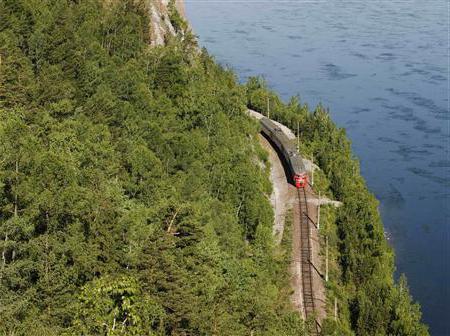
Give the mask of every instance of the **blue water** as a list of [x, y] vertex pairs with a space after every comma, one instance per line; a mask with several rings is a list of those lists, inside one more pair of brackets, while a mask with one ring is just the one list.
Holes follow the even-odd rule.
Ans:
[[425, 321], [430, 327], [433, 335], [450, 335], [449, 258], [450, 178], [448, 89], [448, 4], [445, 0], [426, 1], [210, 1], [186, 0], [187, 15], [201, 43], [220, 63], [233, 67], [243, 82], [249, 76], [262, 75], [284, 99], [299, 93], [303, 101], [314, 107], [319, 101], [330, 108], [331, 115], [338, 124], [346, 128], [355, 152], [361, 161], [362, 172], [370, 188], [381, 202], [380, 207], [386, 230], [397, 255], [396, 264], [398, 272], [407, 274], [412, 295], [421, 303]]

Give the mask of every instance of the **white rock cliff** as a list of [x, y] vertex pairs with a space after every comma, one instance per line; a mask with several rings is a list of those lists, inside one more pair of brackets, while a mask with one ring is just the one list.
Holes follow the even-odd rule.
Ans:
[[[149, 7], [151, 22], [151, 44], [155, 46], [162, 45], [165, 43], [167, 36], [174, 35], [176, 34], [175, 30], [169, 18], [169, 13], [168, 8], [170, 0], [149, 0]], [[181, 16], [185, 17], [184, 0], [175, 0], [175, 5], [177, 9]]]

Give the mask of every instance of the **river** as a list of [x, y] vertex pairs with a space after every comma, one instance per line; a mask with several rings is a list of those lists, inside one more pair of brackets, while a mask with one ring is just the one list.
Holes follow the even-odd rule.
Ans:
[[421, 304], [425, 323], [429, 324], [432, 335], [450, 335], [449, 257], [450, 211], [449, 107], [449, 65], [448, 52], [449, 4], [443, 0], [419, 1], [220, 1], [186, 0], [187, 16], [202, 45], [221, 63], [234, 69], [242, 82], [250, 76], [262, 75], [284, 99], [299, 94], [302, 101], [313, 107], [319, 102], [328, 107], [335, 122], [346, 129], [361, 164], [362, 173], [371, 189], [380, 201], [380, 209], [389, 240], [396, 252], [397, 274], [406, 273], [413, 297]]

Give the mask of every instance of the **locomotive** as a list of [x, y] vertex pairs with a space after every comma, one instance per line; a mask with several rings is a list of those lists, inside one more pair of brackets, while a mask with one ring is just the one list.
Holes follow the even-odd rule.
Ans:
[[302, 158], [296, 148], [281, 129], [273, 121], [263, 116], [260, 120], [263, 135], [265, 135], [277, 148], [286, 164], [291, 181], [295, 186], [297, 188], [304, 188], [308, 182], [308, 177]]

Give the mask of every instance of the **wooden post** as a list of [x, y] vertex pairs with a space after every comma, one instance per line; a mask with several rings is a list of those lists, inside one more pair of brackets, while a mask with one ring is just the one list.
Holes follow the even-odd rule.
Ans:
[[3, 273], [6, 263], [6, 248], [8, 241], [8, 233], [6, 233], [5, 236], [4, 241], [4, 245], [2, 253], [2, 265], [0, 271], [0, 281], [3, 277]]
[[328, 251], [329, 247], [328, 234], [326, 237], [326, 253], [325, 270], [325, 281], [328, 282], [329, 278], [329, 271], [328, 256], [329, 258]]
[[15, 170], [16, 178], [15, 176], [16, 182], [16, 188], [14, 198], [14, 217], [17, 217], [18, 215], [18, 191], [17, 191], [19, 180], [19, 164], [18, 159], [16, 159], [15, 166]]
[[337, 307], [338, 309], [337, 303], [337, 299], [335, 296], [334, 301], [334, 320], [337, 321]]
[[269, 101], [269, 97], [267, 97], [267, 116], [270, 120], [270, 108]]
[[172, 226], [179, 212], [180, 208], [179, 208], [175, 210], [175, 212], [172, 217], [169, 224], [167, 229], [167, 233], [171, 233]]
[[314, 186], [314, 157], [312, 154], [311, 159], [312, 164], [311, 167], [311, 185]]
[[300, 152], [300, 141], [299, 126], [299, 121], [297, 121], [297, 151]]
[[319, 190], [318, 201], [318, 205], [317, 222], [317, 228], [319, 231], [320, 227], [320, 212], [321, 198], [321, 194]]

